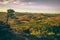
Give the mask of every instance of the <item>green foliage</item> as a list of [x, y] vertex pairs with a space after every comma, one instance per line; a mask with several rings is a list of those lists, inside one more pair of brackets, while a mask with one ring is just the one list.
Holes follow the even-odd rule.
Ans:
[[[23, 35], [25, 33], [29, 34], [29, 35], [35, 35], [35, 36], [39, 36], [39, 35], [41, 36], [41, 40], [47, 39], [46, 40], [50, 40], [51, 39], [52, 40], [52, 39], [55, 40], [55, 37], [56, 37], [56, 39], [59, 39], [59, 36], [60, 36], [60, 31], [59, 30], [60, 30], [60, 20], [57, 20], [54, 15], [54, 17], [43, 16], [42, 14], [41, 16], [35, 16], [32, 14], [30, 15], [29, 13], [27, 17], [27, 14], [22, 14], [22, 15], [19, 14], [20, 15], [20, 17], [18, 15], [17, 18], [15, 18], [16, 19], [12, 18], [15, 15], [13, 14], [14, 12], [11, 11], [11, 15], [10, 12], [8, 12], [9, 13], [9, 17], [11, 17], [11, 19], [14, 19], [13, 21], [14, 21], [15, 24], [11, 24], [11, 28], [15, 29], [16, 32], [19, 34], [19, 33], [22, 33], [23, 32]], [[32, 37], [31, 39], [33, 39]], [[22, 31], [22, 32], [19, 31]], [[21, 20], [21, 19], [23, 19]], [[28, 21], [28, 20], [30, 20]], [[26, 16], [26, 17], [25, 17]], [[42, 16], [42, 17], [41, 16]], [[22, 18], [21, 18], [22, 17]], [[20, 19], [19, 18], [20, 18]], [[41, 35], [42, 35], [42, 36]]]
[[8, 17], [13, 18], [14, 18], [14, 12], [16, 12], [12, 9], [8, 9], [7, 11], [8, 15]]

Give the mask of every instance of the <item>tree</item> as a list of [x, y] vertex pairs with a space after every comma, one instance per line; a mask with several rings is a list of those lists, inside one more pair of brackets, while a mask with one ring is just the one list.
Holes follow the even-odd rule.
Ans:
[[11, 18], [13, 18], [15, 17], [14, 14], [15, 11], [12, 9], [8, 9], [7, 12], [7, 18], [6, 23], [8, 23], [9, 16]]

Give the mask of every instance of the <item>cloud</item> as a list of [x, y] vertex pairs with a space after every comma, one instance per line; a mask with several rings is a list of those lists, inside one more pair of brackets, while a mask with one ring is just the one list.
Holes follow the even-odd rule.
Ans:
[[23, 3], [28, 4], [35, 4], [33, 3], [38, 4], [42, 4], [49, 5], [53, 5], [51, 6], [56, 5], [57, 6], [58, 5], [59, 7], [60, 3], [60, 0], [0, 0], [0, 4], [5, 4], [10, 3], [15, 4], [19, 4]]
[[[0, 0], [0, 7], [10, 8], [23, 9], [36, 10], [60, 10], [60, 0]], [[3, 5], [3, 6], [2, 7], [2, 5]]]
[[6, 4], [10, 1], [2, 1], [4, 2], [0, 2], [0, 4]]
[[13, 3], [11, 4], [16, 3], [14, 4], [20, 3], [21, 0], [0, 0], [0, 4], [8, 4]]

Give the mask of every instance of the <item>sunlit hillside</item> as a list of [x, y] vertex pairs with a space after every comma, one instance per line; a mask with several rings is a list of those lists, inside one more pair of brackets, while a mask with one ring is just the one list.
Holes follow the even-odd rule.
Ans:
[[[32, 40], [37, 40], [38, 39], [38, 40], [41, 39], [42, 40], [42, 39], [45, 40], [45, 38], [49, 40], [49, 39], [52, 39], [55, 40], [56, 39], [59, 40], [60, 32], [59, 30], [60, 30], [60, 14], [28, 13], [29, 12], [21, 13], [21, 12], [16, 12], [14, 14], [15, 17], [14, 18], [9, 18], [8, 22], [10, 25], [11, 28], [14, 30], [14, 32], [17, 36], [19, 36], [19, 37], [23, 37], [23, 34], [26, 40], [31, 40], [32, 39]], [[6, 12], [0, 12], [0, 21], [6, 22], [7, 19], [7, 13]], [[26, 37], [28, 35], [28, 37]], [[33, 36], [35, 36], [33, 37]], [[25, 34], [26, 33], [26, 34]], [[30, 35], [30, 36], [29, 36]], [[46, 37], [45, 37], [46, 36]]]

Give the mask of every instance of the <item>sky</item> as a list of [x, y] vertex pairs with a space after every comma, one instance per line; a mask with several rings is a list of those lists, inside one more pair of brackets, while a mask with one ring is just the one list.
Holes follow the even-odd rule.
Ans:
[[7, 10], [8, 9], [13, 9], [17, 12], [36, 12], [41, 13], [39, 12], [44, 13], [60, 13], [60, 0], [0, 0], [0, 11], [4, 11], [3, 12]]

